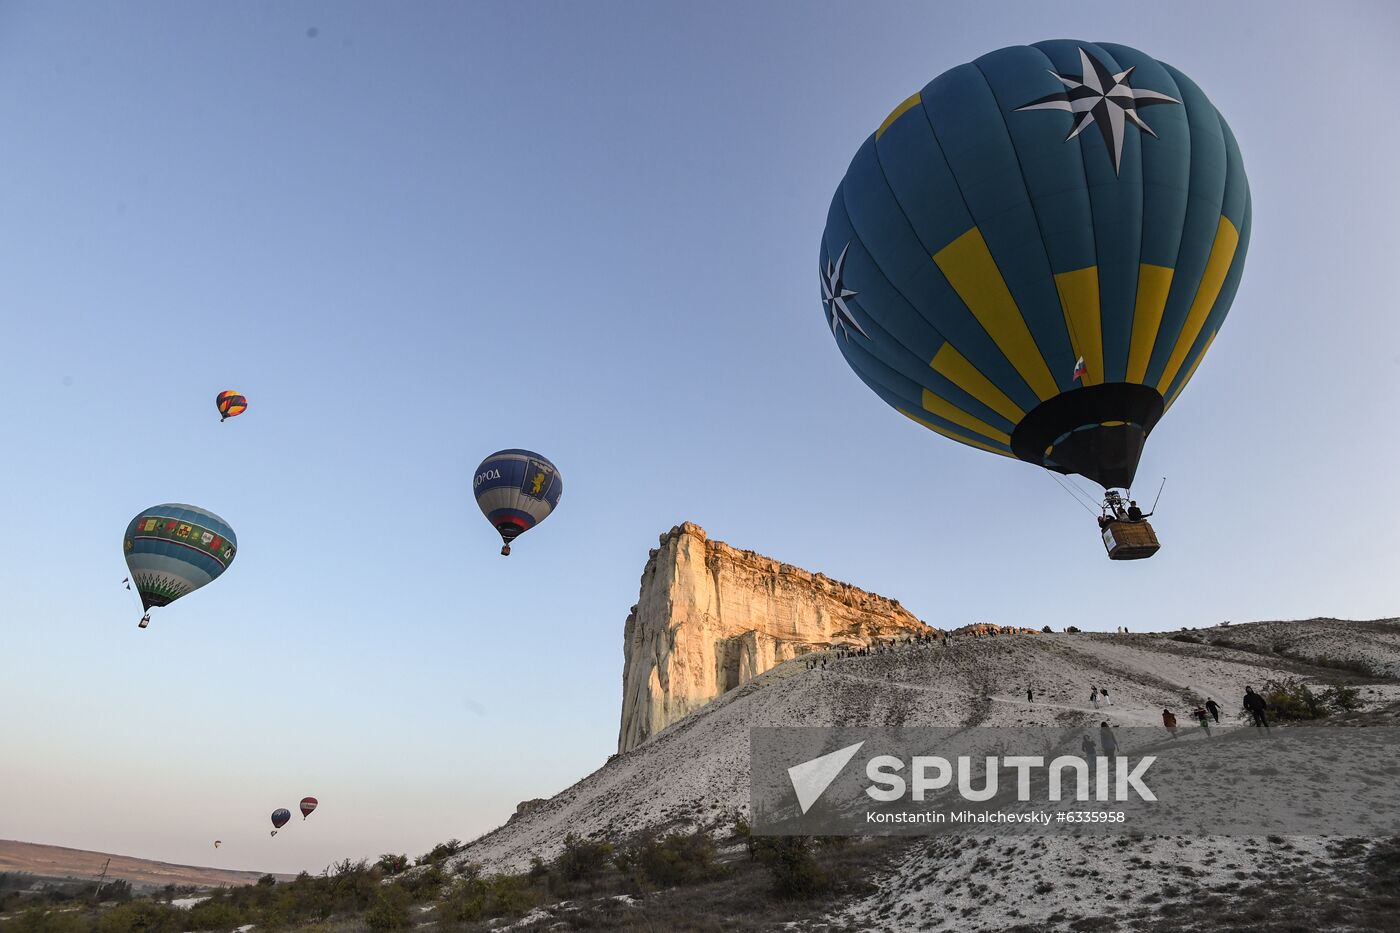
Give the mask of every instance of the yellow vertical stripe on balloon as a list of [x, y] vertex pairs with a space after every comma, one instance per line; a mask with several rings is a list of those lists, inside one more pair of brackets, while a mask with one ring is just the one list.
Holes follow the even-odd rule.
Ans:
[[1128, 383], [1143, 384], [1162, 319], [1174, 272], [1172, 268], [1144, 263], [1140, 265], [1126, 378]]
[[1238, 231], [1230, 221], [1222, 215], [1203, 276], [1174, 348], [1158, 384], [1158, 391], [1164, 393], [1170, 385], [1195, 342], [1218, 296], [1230, 267], [1239, 239]]
[[1218, 331], [1211, 333], [1200, 353], [1192, 363], [1185, 376], [1165, 404], [1164, 410], [1169, 409], [1194, 374], [1201, 361], [1209, 350]]
[[908, 418], [926, 428], [957, 442], [993, 453], [1008, 457], [1014, 456], [1008, 451], [958, 434], [916, 416], [902, 409], [895, 409]]
[[974, 226], [933, 255], [933, 259], [956, 292], [1029, 387], [1044, 401], [1058, 394], [1058, 388], [991, 254], [979, 229]]
[[1019, 423], [1026, 413], [1020, 408], [949, 343], [944, 343], [930, 363], [931, 368], [977, 400], [1010, 421], [1013, 425]]
[[894, 109], [876, 131], [875, 138], [878, 140], [889, 127], [901, 116], [907, 111], [921, 103], [921, 92], [916, 92]]
[[922, 395], [922, 405], [925, 410], [941, 418], [989, 439], [1010, 446], [1010, 435], [969, 414], [947, 400], [936, 395], [928, 389], [924, 389]]
[[1102, 384], [1104, 377], [1098, 272], [1096, 265], [1054, 275], [1055, 281], [1074, 352], [1085, 360], [1087, 374], [1080, 379], [1083, 385]]

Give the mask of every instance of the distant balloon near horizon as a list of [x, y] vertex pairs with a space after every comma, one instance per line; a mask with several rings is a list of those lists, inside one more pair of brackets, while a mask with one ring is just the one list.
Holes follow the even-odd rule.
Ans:
[[246, 397], [231, 390], [226, 390], [219, 393], [216, 397], [216, 406], [221, 416], [221, 422], [241, 414], [247, 409], [248, 405]]
[[478, 467], [473, 480], [474, 495], [481, 511], [501, 535], [503, 542], [502, 555], [509, 555], [515, 538], [534, 527], [548, 517], [557, 506], [562, 494], [562, 477], [555, 465], [538, 453], [521, 449], [507, 449], [491, 454]]
[[288, 823], [291, 818], [290, 811], [284, 808], [280, 808], [271, 813], [271, 821], [274, 827], [271, 832], [271, 836], [275, 836], [278, 830]]
[[317, 808], [318, 804], [317, 798], [308, 796], [302, 799], [299, 806], [304, 820]]
[[1106, 488], [1131, 487], [1147, 437], [1192, 376], [1227, 316], [1242, 274], [1251, 228], [1251, 197], [1239, 148], [1228, 125], [1204, 93], [1182, 72], [1126, 45], [1058, 40], [996, 51], [945, 72], [896, 107], [861, 145], [832, 200], [820, 248], [819, 268], [826, 323], [849, 366], [886, 404], [938, 434], [970, 446], [1059, 472], [1081, 474]]
[[220, 577], [236, 557], [237, 541], [233, 529], [222, 518], [204, 509], [189, 504], [167, 503], [142, 510], [127, 526], [123, 544], [126, 562], [147, 614], [140, 627], [146, 627], [150, 608], [165, 606]]

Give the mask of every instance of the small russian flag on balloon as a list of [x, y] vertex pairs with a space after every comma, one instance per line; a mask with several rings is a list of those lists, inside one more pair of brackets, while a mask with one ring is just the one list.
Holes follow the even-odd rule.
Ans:
[[1087, 368], [1083, 357], [1081, 355], [1077, 360], [1072, 377], [1073, 381], [1080, 381], [1087, 372]]

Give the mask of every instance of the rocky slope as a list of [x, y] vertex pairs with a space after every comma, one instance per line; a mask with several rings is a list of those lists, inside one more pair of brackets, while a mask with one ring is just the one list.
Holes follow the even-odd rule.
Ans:
[[786, 660], [813, 651], [842, 645], [861, 646], [933, 631], [893, 600], [709, 538], [701, 527], [687, 522], [662, 535], [659, 548], [651, 551], [641, 579], [640, 597], [625, 622], [623, 696], [618, 751], [624, 753], [642, 744], [665, 727]]
[[[528, 868], [531, 856], [552, 857], [568, 833], [617, 839], [642, 830], [697, 824], [721, 826], [748, 806], [749, 729], [759, 726], [888, 725], [1092, 725], [1107, 717], [1117, 726], [1158, 725], [1163, 707], [1186, 708], [1214, 696], [1233, 717], [1244, 685], [1297, 676], [1313, 683], [1356, 683], [1370, 708], [1400, 699], [1400, 686], [1386, 679], [1208, 642], [1218, 630], [1184, 633], [1201, 641], [1179, 640], [1182, 634], [1043, 634], [990, 638], [953, 635], [946, 644], [903, 647], [865, 657], [828, 658], [827, 668], [809, 670], [801, 658], [783, 663], [721, 696], [697, 712], [666, 727], [641, 746], [617, 756], [593, 774], [469, 845], [463, 858], [499, 871]], [[1368, 623], [1317, 620], [1230, 626], [1231, 643], [1250, 644], [1254, 628], [1286, 633], [1323, 657], [1343, 651], [1359, 659], [1388, 658], [1400, 629], [1397, 620]], [[1093, 685], [1110, 690], [1112, 707], [1092, 707], [1088, 694]]]

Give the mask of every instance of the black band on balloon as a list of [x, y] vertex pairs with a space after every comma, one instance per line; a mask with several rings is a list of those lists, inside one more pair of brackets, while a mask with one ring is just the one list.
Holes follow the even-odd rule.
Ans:
[[1106, 488], [1126, 488], [1132, 484], [1146, 439], [1164, 412], [1164, 398], [1152, 387], [1129, 383], [1112, 383], [1085, 387], [1054, 397], [1040, 404], [1017, 425], [1011, 437], [1012, 451], [1021, 459], [1060, 473], [1078, 473]]

